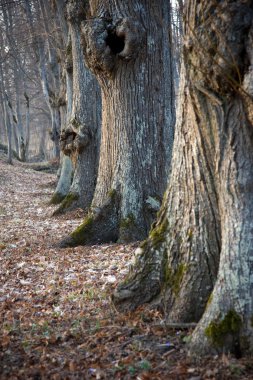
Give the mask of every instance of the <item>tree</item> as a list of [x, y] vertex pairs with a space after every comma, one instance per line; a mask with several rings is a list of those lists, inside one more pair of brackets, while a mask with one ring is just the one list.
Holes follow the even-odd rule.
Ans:
[[80, 27], [81, 22], [85, 17], [85, 9], [82, 1], [73, 1], [69, 0], [66, 4], [66, 14], [70, 36], [70, 40], [67, 46], [67, 62], [72, 61], [73, 65], [73, 91], [71, 112], [67, 121], [66, 125], [61, 134], [61, 147], [64, 154], [70, 156], [75, 169], [74, 174], [73, 181], [68, 193], [62, 202], [57, 212], [70, 208], [81, 207], [85, 209], [89, 208], [92, 200], [96, 183], [98, 163], [100, 139], [101, 105], [101, 99], [99, 87], [95, 78], [85, 66], [81, 44]]
[[86, 64], [97, 78], [102, 90], [102, 126], [100, 156], [97, 183], [90, 212], [80, 227], [72, 233], [67, 242], [71, 245], [83, 244], [95, 241], [128, 241], [142, 238], [146, 235], [160, 203], [167, 181], [169, 170], [174, 127], [174, 102], [173, 79], [170, 49], [170, 9], [168, 1], [164, 0], [155, 1], [119, 0], [105, 2], [91, 0], [88, 19], [82, 26], [82, 30], [85, 60]]
[[133, 268], [125, 282], [119, 286], [114, 295], [115, 301], [121, 308], [137, 306], [144, 302], [162, 299], [166, 307], [169, 321], [178, 322], [200, 321], [193, 334], [190, 346], [193, 352], [208, 353], [211, 347], [218, 351], [223, 349], [231, 351], [238, 355], [253, 347], [253, 264], [252, 247], [253, 231], [252, 227], [253, 213], [253, 110], [252, 101], [253, 91], [252, 50], [253, 28], [253, 10], [252, 1], [198, 1], [188, 0], [185, 5], [184, 26], [185, 35], [183, 51], [184, 63], [181, 76], [180, 96], [172, 161], [172, 171], [168, 187], [158, 219], [147, 239], [137, 251], [139, 255]]
[[[33, 43], [34, 50], [38, 63], [42, 88], [46, 102], [51, 114], [52, 127], [50, 134], [52, 140], [54, 144], [54, 153], [56, 158], [60, 158], [60, 144], [59, 142], [61, 126], [61, 106], [66, 104], [62, 96], [61, 91], [61, 82], [62, 78], [61, 67], [59, 63], [60, 57], [58, 45], [61, 40], [61, 36], [57, 27], [52, 29], [56, 29], [56, 33], [54, 33], [54, 38], [50, 38], [50, 33], [49, 16], [51, 3], [46, 0], [33, 4], [31, 4], [30, 0], [25, 0], [25, 10], [28, 23], [30, 29], [30, 33]], [[40, 15], [43, 24], [40, 29], [38, 21]], [[56, 26], [56, 22], [54, 19], [52, 25]], [[46, 58], [48, 58], [48, 64], [46, 59]]]
[[[38, 159], [39, 141], [39, 136], [43, 134], [43, 143], [46, 148], [46, 156], [50, 158], [52, 147], [48, 137], [45, 133], [48, 128], [48, 110], [42, 93], [41, 82], [39, 78], [38, 65], [31, 42], [32, 38], [30, 34], [30, 29], [26, 22], [24, 2], [14, 1], [8, 1], [0, 3], [0, 26], [1, 32], [0, 63], [2, 70], [0, 89], [3, 99], [7, 92], [8, 100], [8, 113], [10, 114], [9, 123], [12, 129], [11, 134], [14, 157], [23, 161], [31, 158], [32, 155], [36, 156], [32, 159]], [[30, 0], [32, 12], [37, 15], [38, 2], [34, 3]], [[3, 133], [2, 140], [4, 144], [7, 142], [7, 133]], [[3, 127], [4, 122], [0, 124], [0, 130]], [[3, 119], [4, 112], [1, 113]], [[37, 32], [42, 29], [38, 28]]]
[[[60, 20], [61, 28], [63, 32], [65, 53], [64, 69], [62, 71], [64, 72], [66, 80], [65, 79], [66, 87], [66, 101], [67, 105], [66, 116], [66, 120], [70, 120], [72, 112], [73, 92], [73, 66], [72, 49], [68, 49], [67, 47], [71, 47], [71, 36], [69, 32], [67, 22], [64, 13], [65, 6], [61, 0], [57, 0], [56, 5], [56, 11]], [[56, 188], [52, 197], [50, 201], [51, 204], [60, 204], [68, 194], [70, 189], [73, 177], [73, 165], [71, 160], [69, 156], [62, 152], [61, 161], [61, 167], [59, 179]], [[62, 122], [62, 132], [66, 126]]]

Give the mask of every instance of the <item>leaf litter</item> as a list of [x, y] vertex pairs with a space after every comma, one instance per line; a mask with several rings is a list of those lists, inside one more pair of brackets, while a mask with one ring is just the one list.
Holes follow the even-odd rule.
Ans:
[[124, 314], [118, 313], [110, 298], [112, 291], [124, 277], [138, 244], [112, 244], [60, 249], [55, 248], [57, 242], [80, 224], [84, 215], [80, 209], [62, 216], [52, 217], [54, 207], [47, 205], [54, 190], [56, 181], [56, 175], [33, 171], [28, 165], [17, 162], [12, 166], [6, 164], [4, 159], [0, 159], [0, 323], [0, 379], [137, 379], [141, 380], [176, 379], [180, 380], [217, 379], [253, 379], [253, 366], [248, 359], [237, 360], [230, 356], [210, 357], [203, 359], [190, 359], [187, 355], [186, 345], [192, 330], [166, 327], [163, 311], [148, 307], [141, 307], [134, 312]]

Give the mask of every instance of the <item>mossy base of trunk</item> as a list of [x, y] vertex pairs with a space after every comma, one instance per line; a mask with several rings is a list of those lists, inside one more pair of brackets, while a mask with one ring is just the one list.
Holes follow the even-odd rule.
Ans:
[[[87, 216], [81, 225], [76, 230], [72, 232], [70, 236], [60, 243], [60, 247], [75, 246], [81, 245], [96, 244], [111, 242], [126, 243], [143, 240], [146, 236], [146, 231], [138, 225], [138, 221], [134, 218], [133, 214], [129, 214], [126, 218], [120, 220], [120, 195], [114, 190], [110, 190], [107, 195], [107, 199], [101, 207], [92, 207]], [[62, 204], [57, 211], [61, 208]], [[65, 198], [63, 202], [65, 204]]]
[[89, 215], [84, 219], [84, 220], [81, 225], [76, 228], [77, 229], [73, 231], [70, 236], [65, 239], [60, 243], [60, 247], [64, 248], [65, 247], [72, 247], [86, 244], [95, 242], [93, 240], [94, 230], [93, 232], [94, 224], [94, 220], [93, 216]]
[[129, 243], [135, 241], [140, 241], [144, 239], [145, 237], [145, 232], [140, 228], [138, 226], [133, 214], [131, 214], [126, 218], [121, 220], [119, 224], [119, 236], [118, 243]]
[[60, 204], [61, 203], [59, 207], [55, 210], [53, 214], [54, 216], [59, 215], [63, 213], [73, 209], [76, 207], [78, 207], [77, 202], [79, 199], [79, 195], [74, 193], [69, 193], [61, 200]]
[[122, 311], [135, 309], [142, 304], [155, 300], [157, 296], [161, 293], [164, 278], [163, 253], [163, 249], [159, 252], [155, 250], [150, 239], [146, 239], [141, 245], [141, 247], [136, 250], [135, 256], [135, 261], [131, 270], [125, 279], [116, 289], [112, 297], [114, 303], [118, 310]]
[[219, 311], [218, 317], [204, 323], [201, 321], [194, 331], [190, 342], [188, 346], [189, 352], [192, 356], [204, 356], [212, 354], [228, 353], [233, 354], [236, 358], [240, 358], [245, 355], [252, 355], [252, 329], [248, 326], [250, 325], [249, 321], [231, 308], [228, 312], [221, 317], [221, 312]]
[[118, 238], [119, 233], [117, 212], [118, 208], [118, 202], [116, 194], [115, 196], [108, 196], [108, 199], [100, 209], [95, 209], [90, 211], [80, 226], [75, 229], [70, 235], [59, 244], [61, 248], [73, 246], [94, 244], [98, 244], [106, 242], [116, 242]]
[[66, 196], [61, 193], [57, 192], [55, 192], [52, 197], [50, 201], [49, 200], [49, 205], [55, 205], [60, 204], [65, 197]]

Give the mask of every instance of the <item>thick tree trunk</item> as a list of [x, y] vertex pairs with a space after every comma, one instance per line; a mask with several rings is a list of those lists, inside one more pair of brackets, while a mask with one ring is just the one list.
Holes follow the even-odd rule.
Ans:
[[126, 241], [142, 239], [146, 235], [157, 210], [166, 186], [169, 171], [174, 127], [174, 101], [170, 47], [170, 10], [167, 1], [161, 0], [157, 2], [132, 0], [127, 2], [119, 0], [105, 2], [97, 1], [90, 1], [90, 18], [82, 27], [86, 62], [99, 81], [102, 91], [102, 129], [100, 157], [97, 183], [90, 213], [84, 222], [71, 236], [71, 244], [83, 244], [95, 241]]
[[[222, 1], [214, 5], [207, 1], [188, 0], [186, 4], [185, 21], [184, 61], [188, 71], [181, 78], [180, 98], [172, 163], [172, 172], [167, 194], [157, 222], [151, 231], [148, 239], [138, 251], [140, 256], [125, 283], [120, 285], [114, 295], [115, 301], [121, 307], [135, 307], [156, 297], [162, 299], [167, 308], [168, 320], [184, 322], [198, 320], [206, 310], [192, 338], [191, 347], [192, 352], [205, 353], [212, 347], [218, 351], [225, 348], [239, 355], [245, 350], [253, 348], [253, 328], [252, 324], [253, 306], [252, 226], [253, 210], [253, 112], [252, 104], [253, 90], [252, 74], [253, 60], [252, 50], [253, 30], [253, 9], [251, 1]], [[214, 289], [211, 295], [211, 289], [215, 283]]]
[[[195, 123], [198, 108], [201, 102], [208, 111], [208, 103], [202, 94], [196, 94], [195, 100], [190, 96], [183, 66], [181, 74], [180, 101], [181, 108], [178, 109], [176, 130], [172, 162], [172, 171], [169, 186], [157, 221], [150, 232], [148, 240], [142, 244], [141, 253], [135, 265], [135, 270], [126, 283], [121, 285], [114, 297], [125, 306], [135, 307], [144, 302], [148, 302], [159, 295], [167, 305], [170, 312], [170, 319], [174, 322], [179, 321], [183, 322], [196, 321], [201, 317], [207, 299], [213, 287], [218, 268], [220, 244], [220, 230], [217, 193], [215, 187], [215, 169], [212, 159], [217, 133], [217, 124], [219, 120], [214, 119], [215, 111], [204, 117], [199, 123]], [[208, 125], [207, 132], [203, 135], [202, 129], [204, 124]]]
[[[62, 153], [61, 162], [61, 171], [59, 179], [57, 185], [56, 189], [50, 201], [51, 204], [60, 204], [68, 194], [72, 183], [73, 175], [73, 165], [71, 160], [69, 156]], [[72, 50], [68, 52], [68, 49], [71, 45], [71, 38], [70, 33], [68, 36], [66, 53], [65, 64], [66, 88], [66, 100], [67, 106], [66, 115], [66, 119], [64, 125], [62, 122], [62, 131], [66, 126], [67, 121], [71, 118], [72, 111], [73, 95], [73, 67]], [[60, 6], [60, 0], [56, 4]]]
[[99, 87], [96, 80], [87, 69], [84, 64], [80, 33], [80, 25], [81, 21], [84, 17], [84, 12], [82, 4], [78, 2], [68, 1], [67, 6], [67, 16], [69, 29], [71, 37], [71, 43], [67, 48], [67, 54], [72, 57], [73, 65], [73, 92], [72, 111], [67, 124], [61, 135], [61, 143], [63, 152], [71, 157], [74, 169], [74, 175], [72, 184], [67, 195], [64, 199], [56, 213], [79, 207], [87, 210], [90, 207], [93, 196], [96, 183], [98, 163], [100, 138], [101, 103]]

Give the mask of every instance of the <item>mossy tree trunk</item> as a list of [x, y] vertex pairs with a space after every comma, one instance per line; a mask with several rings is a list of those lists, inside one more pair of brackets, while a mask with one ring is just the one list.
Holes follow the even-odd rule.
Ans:
[[119, 307], [135, 307], [144, 302], [162, 299], [167, 311], [168, 320], [180, 322], [197, 321], [202, 317], [193, 335], [190, 347], [192, 352], [207, 353], [212, 348], [217, 351], [226, 349], [240, 355], [244, 350], [253, 349], [253, 252], [252, 248], [253, 192], [253, 59], [252, 49], [253, 29], [253, 10], [252, 1], [223, 1], [217, 2], [187, 0], [185, 7], [184, 29], [185, 33], [183, 53], [185, 62], [181, 79], [180, 96], [172, 163], [172, 172], [166, 196], [157, 222], [139, 251], [140, 255], [127, 279], [115, 292], [114, 298]]
[[72, 60], [73, 66], [73, 88], [72, 111], [66, 126], [62, 132], [61, 137], [61, 146], [64, 154], [70, 156], [74, 169], [73, 181], [68, 193], [62, 202], [56, 213], [79, 207], [84, 209], [88, 209], [92, 200], [96, 183], [100, 140], [101, 104], [100, 92], [98, 84], [96, 80], [85, 66], [83, 58], [83, 54], [81, 45], [80, 26], [82, 19], [85, 18], [85, 8], [82, 2], [69, 0], [66, 5], [66, 14], [71, 38], [67, 48], [67, 60]]
[[107, 2], [101, 1], [90, 1], [90, 16], [82, 28], [85, 58], [86, 64], [98, 79], [102, 92], [102, 124], [100, 158], [97, 183], [90, 213], [87, 220], [71, 236], [70, 244], [83, 244], [98, 241], [127, 241], [144, 238], [149, 230], [165, 190], [169, 171], [174, 127], [174, 99], [170, 44], [170, 9], [166, 0], [152, 1], [131, 0], [126, 2], [121, 0], [111, 0]]

